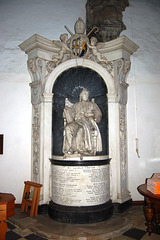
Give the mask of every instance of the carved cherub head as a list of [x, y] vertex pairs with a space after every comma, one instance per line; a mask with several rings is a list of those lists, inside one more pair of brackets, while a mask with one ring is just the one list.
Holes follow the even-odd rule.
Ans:
[[68, 34], [64, 33], [66, 34], [61, 34], [60, 36], [60, 40], [64, 43], [66, 43], [68, 39]]
[[90, 41], [92, 46], [95, 46], [96, 45], [98, 41], [96, 37], [91, 37]]

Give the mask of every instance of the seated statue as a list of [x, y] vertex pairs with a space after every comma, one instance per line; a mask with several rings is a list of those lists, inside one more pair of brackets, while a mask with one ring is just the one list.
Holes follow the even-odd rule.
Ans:
[[98, 127], [97, 124], [101, 120], [102, 114], [99, 108], [95, 102], [92, 99], [91, 103], [88, 98], [89, 96], [89, 92], [85, 89], [84, 88], [80, 94], [80, 100], [74, 104], [70, 103], [68, 99], [66, 99], [65, 106], [63, 114], [64, 122], [64, 132], [63, 147], [63, 151], [64, 155], [68, 154], [70, 155], [74, 154], [87, 155], [96, 155], [96, 152], [98, 152], [102, 151], [102, 144], [101, 135]]

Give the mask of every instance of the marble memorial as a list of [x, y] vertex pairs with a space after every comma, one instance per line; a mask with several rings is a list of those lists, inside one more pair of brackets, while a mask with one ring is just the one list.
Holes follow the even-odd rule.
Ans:
[[[50, 40], [36, 34], [20, 44], [20, 48], [28, 55], [28, 69], [31, 75], [31, 100], [33, 107], [32, 134], [32, 180], [43, 184], [43, 189], [40, 198], [40, 204], [49, 204], [49, 215], [57, 221], [73, 223], [90, 223], [99, 221], [103, 221], [112, 216], [113, 203], [122, 204], [132, 199], [128, 190], [127, 167], [127, 120], [126, 116], [127, 90], [128, 85], [126, 81], [127, 76], [130, 69], [130, 56], [137, 50], [138, 46], [124, 36], [118, 38], [108, 42], [99, 43], [95, 37], [90, 38], [90, 33], [85, 34], [85, 24], [80, 17], [75, 24], [75, 35], [65, 26], [70, 35], [69, 39], [67, 33], [63, 33], [60, 37], [60, 41]], [[97, 28], [93, 28], [92, 33]]]

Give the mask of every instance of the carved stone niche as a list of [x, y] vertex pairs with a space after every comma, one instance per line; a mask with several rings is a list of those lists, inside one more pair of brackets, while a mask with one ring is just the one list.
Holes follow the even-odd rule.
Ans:
[[[71, 34], [70, 39], [66, 33], [60, 36], [60, 41], [52, 41], [36, 34], [25, 41], [18, 46], [28, 55], [28, 67], [31, 77], [31, 101], [33, 106], [32, 123], [32, 180], [43, 184], [40, 199], [40, 204], [47, 204], [52, 200], [63, 203], [64, 199], [60, 199], [55, 193], [53, 197], [53, 191], [60, 191], [65, 189], [54, 189], [58, 185], [54, 181], [59, 178], [68, 159], [71, 164], [67, 173], [70, 176], [73, 166], [73, 160], [81, 164], [91, 161], [105, 161], [108, 154], [107, 166], [98, 165], [94, 168], [100, 172], [106, 172], [105, 176], [109, 185], [106, 185], [108, 190], [105, 198], [100, 198], [103, 206], [99, 211], [103, 214], [106, 198], [110, 206], [110, 202], [118, 204], [124, 204], [132, 199], [128, 190], [128, 172], [127, 165], [128, 159], [127, 136], [127, 118], [126, 114], [127, 98], [127, 91], [128, 85], [126, 81], [130, 68], [130, 57], [139, 47], [125, 36], [123, 36], [108, 42], [100, 43], [94, 38], [89, 41], [88, 37], [85, 33], [85, 25], [82, 19], [78, 19], [75, 25], [75, 34], [71, 33], [67, 26], [66, 28]], [[61, 117], [57, 120], [63, 124], [57, 126], [54, 130], [58, 131], [57, 139], [62, 143], [64, 128], [62, 110], [64, 107], [65, 99], [68, 94], [84, 88], [84, 82], [88, 82], [92, 87], [95, 83], [92, 79], [93, 76], [98, 76], [97, 81], [103, 85], [105, 90], [105, 104], [103, 107], [102, 116], [104, 121], [104, 112], [106, 113], [105, 118], [108, 122], [102, 125], [109, 126], [106, 130], [108, 137], [108, 149], [103, 148], [104, 141], [102, 136], [102, 152], [98, 153], [94, 150], [92, 155], [88, 156], [81, 154], [69, 157], [62, 154], [62, 144], [58, 145], [52, 133], [54, 127], [57, 123], [52, 114]], [[96, 205], [99, 204], [99, 200], [95, 199], [91, 201], [82, 197], [81, 201], [82, 207], [86, 204]], [[67, 75], [71, 71], [76, 77], [80, 76], [81, 80], [69, 79], [68, 85], [63, 77]], [[82, 81], [83, 75], [77, 74], [71, 69], [81, 72], [81, 70], [91, 73], [89, 78]], [[99, 103], [99, 97], [97, 92], [90, 101]], [[76, 173], [81, 175], [84, 168], [79, 165]], [[77, 198], [73, 205], [73, 207], [77, 207], [80, 202]], [[89, 178], [93, 177], [91, 168], [89, 168], [90, 173]], [[52, 100], [57, 101], [56, 109], [54, 104]], [[72, 87], [79, 80], [79, 85]], [[62, 95], [59, 95], [59, 89], [60, 87]], [[65, 91], [65, 84], [69, 89]], [[51, 207], [56, 207], [54, 202]], [[53, 181], [52, 175], [56, 176]], [[72, 99], [68, 99], [73, 103]], [[57, 164], [61, 162], [61, 166]], [[73, 191], [70, 187], [69, 191]], [[50, 159], [53, 160], [52, 164]]]
[[86, 7], [86, 22], [87, 34], [95, 27], [99, 27], [89, 35], [92, 36], [96, 36], [99, 41], [104, 42], [112, 40], [117, 38], [123, 30], [127, 29], [126, 28], [122, 20], [123, 18], [122, 12], [126, 9], [125, 8], [129, 6], [129, 4], [128, 0], [87, 0]]

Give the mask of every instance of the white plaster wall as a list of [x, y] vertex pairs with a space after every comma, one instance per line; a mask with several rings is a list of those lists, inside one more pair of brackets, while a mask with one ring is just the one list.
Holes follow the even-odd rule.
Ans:
[[[58, 39], [60, 34], [66, 31], [63, 25], [67, 25], [74, 33], [74, 24], [78, 17], [82, 17], [85, 21], [85, 6], [86, 0], [4, 0], [0, 0], [0, 103], [1, 112], [0, 117], [0, 133], [4, 133], [4, 154], [0, 156], [0, 192], [12, 192], [16, 198], [16, 203], [20, 203], [23, 189], [23, 184], [24, 180], [30, 180], [31, 172], [31, 114], [30, 91], [29, 83], [30, 79], [27, 68], [27, 56], [17, 46], [31, 36], [36, 33], [50, 39]], [[133, 200], [141, 200], [144, 198], [139, 195], [136, 189], [139, 184], [144, 183], [146, 177], [150, 177], [153, 172], [160, 172], [160, 123], [160, 110], [159, 112], [160, 99], [159, 95], [160, 89], [160, 41], [160, 33], [159, 29], [160, 23], [160, 0], [130, 0], [130, 7], [126, 8], [123, 19], [127, 29], [120, 35], [125, 35], [138, 44], [140, 48], [131, 59], [132, 63], [131, 71], [128, 77], [129, 88], [128, 91], [128, 130], [129, 152], [129, 188]], [[135, 143], [135, 138], [139, 138], [139, 150], [140, 158], [137, 157]]]
[[[130, 0], [130, 7], [124, 12], [123, 19], [127, 28], [128, 29], [121, 34], [127, 36], [140, 47], [131, 59], [132, 62], [131, 71], [128, 77], [129, 88], [128, 89], [128, 124], [129, 158], [129, 188], [133, 200], [143, 200], [143, 198], [137, 191], [137, 186], [145, 182], [145, 179], [151, 176], [154, 172], [160, 172], [160, 97], [160, 33], [159, 29], [160, 23], [160, 0]], [[139, 142], [138, 146], [139, 156], [137, 157], [135, 139], [138, 138]]]
[[25, 180], [31, 180], [31, 113], [30, 90], [29, 84], [30, 82], [30, 77], [27, 68], [27, 55], [18, 48], [18, 45], [31, 36], [36, 33], [50, 39], [59, 39], [60, 34], [67, 31], [65, 30], [64, 25], [68, 26], [73, 33], [74, 31], [74, 24], [78, 17], [82, 17], [85, 21], [85, 0], [13, 0], [0, 0], [0, 111], [0, 134], [4, 134], [4, 154], [0, 156], [0, 192], [9, 192], [14, 194], [16, 198], [16, 203], [21, 203], [22, 194]]

